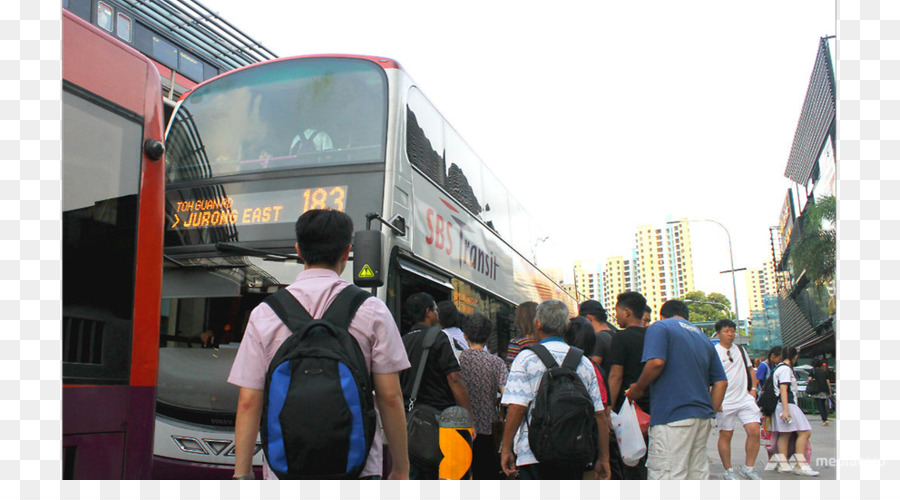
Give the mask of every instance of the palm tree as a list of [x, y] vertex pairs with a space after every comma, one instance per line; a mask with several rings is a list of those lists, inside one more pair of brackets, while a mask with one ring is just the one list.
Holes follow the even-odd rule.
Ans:
[[793, 268], [798, 275], [805, 270], [807, 278], [813, 283], [820, 286], [828, 284], [834, 278], [836, 266], [836, 200], [834, 196], [824, 196], [813, 202], [802, 217], [803, 221], [799, 237], [793, 241], [790, 247], [790, 260]]

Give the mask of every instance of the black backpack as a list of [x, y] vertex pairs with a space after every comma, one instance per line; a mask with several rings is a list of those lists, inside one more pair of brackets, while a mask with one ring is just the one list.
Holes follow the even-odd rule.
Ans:
[[773, 414], [780, 399], [780, 393], [776, 393], [774, 386], [774, 371], [784, 363], [781, 363], [773, 368], [769, 374], [763, 385], [763, 389], [758, 398], [760, 409], [763, 415], [769, 417]]
[[374, 438], [376, 420], [372, 394], [373, 386], [363, 354], [356, 340], [348, 331], [349, 323], [361, 304], [372, 295], [351, 284], [339, 293], [320, 320], [313, 319], [303, 306], [284, 288], [265, 300], [292, 332], [276, 352], [267, 372], [260, 429], [263, 449], [269, 466], [279, 479], [329, 479], [358, 478], [364, 467]]
[[593, 401], [576, 371], [584, 352], [571, 346], [562, 364], [558, 365], [550, 352], [542, 345], [536, 344], [525, 347], [537, 355], [548, 369], [542, 377], [534, 399], [531, 420], [528, 425], [529, 445], [539, 463], [563, 467], [587, 467], [594, 463], [598, 455], [598, 432]]

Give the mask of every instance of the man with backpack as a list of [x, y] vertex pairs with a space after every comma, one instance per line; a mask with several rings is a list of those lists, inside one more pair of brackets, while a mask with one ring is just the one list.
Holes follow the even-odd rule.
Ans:
[[609, 425], [602, 401], [596, 373], [590, 361], [581, 350], [569, 346], [562, 340], [568, 326], [569, 310], [560, 300], [547, 300], [537, 307], [534, 320], [540, 343], [523, 349], [512, 363], [501, 403], [508, 406], [508, 410], [501, 449], [501, 465], [506, 476], [517, 476], [521, 479], [582, 479], [585, 470], [592, 466], [596, 479], [610, 478], [608, 434]]
[[235, 479], [253, 479], [252, 464], [258, 430], [262, 435], [265, 454], [264, 478], [342, 478], [379, 479], [383, 471], [381, 428], [388, 441], [392, 461], [391, 479], [408, 479], [407, 435], [399, 372], [410, 366], [396, 324], [385, 304], [340, 278], [348, 262], [353, 232], [352, 219], [341, 211], [311, 210], [300, 216], [295, 227], [297, 242], [295, 249], [306, 267], [289, 287], [274, 294], [252, 311], [228, 381], [240, 387], [235, 427]]

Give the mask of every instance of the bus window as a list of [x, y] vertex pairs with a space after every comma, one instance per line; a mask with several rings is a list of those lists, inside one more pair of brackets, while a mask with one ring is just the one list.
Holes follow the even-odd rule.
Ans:
[[116, 31], [118, 36], [125, 41], [130, 43], [132, 40], [132, 20], [128, 17], [121, 13], [117, 15], [117, 26]]
[[102, 2], [98, 2], [97, 7], [97, 25], [109, 32], [113, 32], [113, 8]]
[[480, 216], [483, 210], [483, 186], [481, 161], [458, 134], [450, 127], [445, 128], [447, 176], [444, 187], [456, 200], [475, 215]]
[[344, 164], [384, 163], [387, 113], [387, 84], [383, 69], [368, 61], [338, 58], [320, 59], [292, 59], [248, 69], [227, 79], [215, 80], [188, 95], [175, 115], [167, 139], [167, 173], [170, 182], [268, 170]]
[[445, 149], [444, 144], [444, 121], [442, 117], [416, 88], [411, 88], [409, 94], [408, 99], [406, 133], [406, 151], [409, 162], [440, 186], [443, 186], [446, 175], [443, 159]]
[[251, 311], [266, 297], [262, 293], [250, 293], [244, 288], [242, 295], [235, 297], [197, 297], [164, 299], [162, 309], [165, 319], [161, 324], [159, 370], [157, 394], [157, 411], [166, 417], [202, 425], [232, 425], [237, 403], [238, 387], [224, 383], [228, 376]]

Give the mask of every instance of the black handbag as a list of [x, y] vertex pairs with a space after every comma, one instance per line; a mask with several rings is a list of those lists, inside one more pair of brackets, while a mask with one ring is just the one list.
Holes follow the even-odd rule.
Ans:
[[435, 326], [424, 332], [423, 351], [417, 371], [407, 411], [408, 455], [411, 463], [424, 470], [437, 470], [443, 458], [439, 442], [439, 431], [438, 418], [441, 411], [424, 404], [416, 404], [416, 399], [429, 352], [441, 330], [439, 326]]

